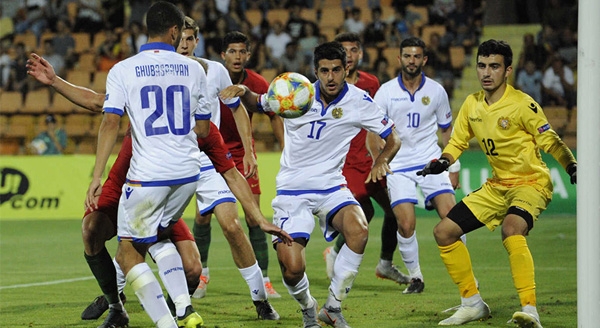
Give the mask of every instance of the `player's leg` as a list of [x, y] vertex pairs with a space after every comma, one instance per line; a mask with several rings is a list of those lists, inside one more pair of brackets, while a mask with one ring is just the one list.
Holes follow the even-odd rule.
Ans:
[[489, 308], [481, 298], [474, 275], [469, 252], [464, 243], [460, 240], [460, 236], [464, 234], [484, 226], [484, 222], [492, 227], [498, 224], [496, 214], [505, 206], [503, 199], [484, 184], [482, 188], [470, 194], [452, 208], [448, 215], [439, 222], [434, 229], [434, 235], [440, 251], [440, 256], [452, 280], [458, 287], [461, 298], [461, 304], [458, 310], [450, 317], [441, 321], [439, 325], [457, 325], [476, 320], [489, 318]]
[[[267, 237], [264, 231], [261, 230], [259, 226], [252, 226], [248, 224], [248, 229], [250, 241], [256, 258], [261, 269], [262, 274], [266, 290], [269, 298], [280, 298], [281, 296], [273, 287], [268, 275], [269, 257], [269, 246], [267, 242]], [[261, 193], [259, 176], [258, 171], [253, 177], [247, 178], [248, 183], [250, 187], [257, 205], [260, 207], [260, 195]], [[243, 172], [243, 169], [239, 172]]]
[[[344, 206], [340, 196], [346, 191], [339, 191], [334, 194], [330, 204], [326, 204], [326, 208], [340, 208], [330, 206], [333, 202], [338, 201], [338, 204], [343, 206], [338, 212], [334, 214], [331, 220], [332, 228], [346, 236], [346, 244], [340, 249], [334, 265], [334, 272], [329, 289], [329, 295], [326, 302], [319, 313], [319, 319], [330, 325], [344, 323], [346, 322], [341, 312], [341, 303], [346, 297], [352, 286], [357, 274], [364, 255], [364, 251], [368, 238], [368, 224], [363, 212], [358, 204], [348, 204]], [[320, 221], [326, 219], [320, 217]], [[328, 213], [329, 216], [334, 213]]]
[[197, 298], [203, 298], [206, 294], [208, 284], [210, 280], [210, 276], [208, 264], [209, 252], [211, 241], [211, 227], [210, 223], [212, 215], [212, 211], [205, 214], [201, 214], [198, 208], [198, 203], [196, 209], [196, 214], [193, 226], [193, 234], [196, 245], [199, 252], [202, 266], [203, 267], [198, 286], [192, 297]]
[[512, 321], [522, 327], [541, 327], [537, 306], [535, 288], [534, 262], [525, 237], [526, 237], [534, 226], [534, 222], [546, 207], [549, 199], [543, 194], [551, 194], [545, 190], [540, 191], [531, 186], [521, 186], [512, 189], [506, 193], [506, 199], [509, 206], [506, 216], [502, 225], [502, 232], [503, 244], [508, 253], [510, 266], [514, 285], [518, 293], [522, 309], [513, 315]]
[[371, 196], [384, 211], [384, 216], [382, 224], [381, 237], [381, 243], [380, 258], [375, 271], [376, 277], [383, 279], [388, 279], [400, 284], [407, 284], [411, 281], [409, 276], [399, 271], [393, 263], [393, 256], [398, 244], [397, 235], [398, 227], [396, 219], [392, 209], [385, 185], [381, 183], [371, 183], [366, 186]]
[[103, 194], [99, 199], [99, 208], [93, 212], [87, 211], [82, 221], [82, 236], [84, 247], [84, 256], [90, 269], [97, 281], [102, 291], [103, 295], [96, 298], [81, 314], [82, 319], [87, 320], [98, 319], [106, 310], [110, 308], [112, 313], [105, 319], [104, 323], [124, 326], [129, 320], [123, 306], [125, 296], [119, 297], [120, 294], [117, 288], [116, 273], [111, 256], [105, 246], [105, 242], [116, 236], [118, 194], [114, 197], [108, 196], [111, 190], [108, 182], [103, 190]]
[[238, 218], [238, 209], [236, 203], [232, 202], [221, 202], [213, 209], [225, 237], [229, 244], [233, 259], [241, 274], [249, 288], [251, 297], [256, 307], [259, 318], [269, 320], [278, 320], [279, 316], [268, 301], [268, 297], [264, 283], [262, 273], [254, 254], [251, 244], [248, 238], [245, 234]]
[[[319, 327], [317, 320], [317, 313], [318, 307], [316, 301], [310, 292], [308, 278], [305, 272], [306, 266], [305, 251], [304, 251], [315, 225], [315, 222], [309, 201], [305, 195], [293, 196], [287, 196], [277, 195], [272, 203], [274, 214], [273, 223], [280, 227], [294, 238], [294, 242], [289, 246], [276, 242], [277, 238], [272, 237], [277, 254], [283, 279], [283, 283], [294, 300], [299, 303], [303, 317], [304, 327]], [[293, 217], [293, 221], [288, 219]]]

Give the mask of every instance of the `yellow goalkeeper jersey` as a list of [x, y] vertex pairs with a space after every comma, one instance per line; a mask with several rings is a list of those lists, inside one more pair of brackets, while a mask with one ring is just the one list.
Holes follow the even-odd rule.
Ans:
[[469, 140], [475, 137], [484, 152], [493, 171], [492, 181], [504, 185], [532, 184], [536, 183], [547, 187], [551, 182], [549, 171], [546, 165], [541, 158], [540, 149], [550, 154], [565, 168], [576, 161], [572, 153], [552, 128], [549, 123], [540, 106], [528, 95], [507, 85], [505, 92], [501, 99], [492, 105], [487, 104], [483, 90], [468, 96], [461, 108], [455, 121], [452, 137], [443, 152], [450, 154], [457, 160], [462, 152], [469, 148]]

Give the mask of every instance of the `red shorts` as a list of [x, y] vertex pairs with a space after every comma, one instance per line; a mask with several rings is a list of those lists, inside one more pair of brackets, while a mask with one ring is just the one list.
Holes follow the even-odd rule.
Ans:
[[106, 215], [112, 223], [114, 227], [116, 233], [117, 225], [117, 216], [118, 206], [121, 194], [121, 186], [117, 186], [114, 181], [109, 178], [105, 182], [102, 187], [102, 191], [98, 201], [98, 209], [94, 210], [86, 209], [84, 217], [93, 212], [100, 212]]
[[193, 235], [188, 226], [183, 219], [179, 219], [172, 227], [171, 236], [171, 240], [174, 244], [175, 243], [179, 241], [184, 241], [186, 240], [195, 241]]
[[[247, 179], [248, 184], [253, 194], [257, 195], [261, 195], [260, 183], [259, 179], [258, 168], [257, 169], [255, 175]], [[236, 154], [232, 153], [233, 157], [233, 159], [239, 172], [243, 174], [244, 176], [244, 170], [243, 157], [244, 153], [242, 152], [241, 154], [237, 153]], [[255, 156], [256, 158], [256, 153]]]
[[377, 193], [378, 191], [383, 190], [385, 191], [386, 185], [385, 180], [380, 181], [373, 183], [374, 182], [365, 183], [370, 174], [370, 169], [364, 170], [358, 168], [352, 167], [344, 167], [343, 174], [346, 178], [348, 187], [351, 191], [356, 200], [360, 203], [369, 199], [373, 195]]

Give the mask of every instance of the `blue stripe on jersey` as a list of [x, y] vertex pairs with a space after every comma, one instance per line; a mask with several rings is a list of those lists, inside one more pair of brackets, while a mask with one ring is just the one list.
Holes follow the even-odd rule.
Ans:
[[[410, 95], [411, 102], [413, 102], [415, 101], [414, 94], [411, 94], [406, 88], [403, 83], [401, 74], [399, 74], [397, 78], [400, 88], [405, 91]], [[415, 93], [421, 89], [425, 83], [426, 79], [425, 73], [423, 72], [421, 72], [421, 82]]]
[[121, 116], [123, 116], [124, 112], [124, 110], [122, 109], [111, 107], [106, 107], [108, 108], [103, 108], [103, 111], [106, 113], [112, 113]]
[[411, 171], [420, 170], [424, 168], [425, 166], [425, 164], [421, 165], [419, 165], [410, 167], [397, 170], [393, 170], [394, 173], [410, 172]]
[[333, 101], [329, 102], [328, 106], [327, 107], [323, 106], [323, 104], [321, 100], [320, 91], [320, 80], [317, 80], [314, 85], [315, 93], [315, 99], [320, 103], [322, 107], [321, 116], [323, 116], [327, 113], [327, 109], [331, 106], [335, 106], [338, 102], [340, 102], [348, 91], [349, 89], [347, 82], [344, 81], [344, 85], [342, 89], [338, 95]]
[[384, 139], [392, 133], [392, 128], [396, 125], [393, 125], [391, 126], [383, 132], [380, 135], [381, 138]]
[[343, 188], [347, 188], [347, 185], [340, 185], [324, 190], [278, 190], [276, 191], [276, 195], [288, 195], [295, 196], [305, 194], [325, 194], [334, 192]]
[[201, 168], [201, 172], [207, 171], [210, 170], [214, 170], [214, 166], [213, 165], [209, 165], [207, 166], [202, 166]]
[[[439, 190], [434, 193], [430, 195], [425, 199], [425, 203], [426, 203], [430, 202], [433, 198], [441, 194], [448, 193], [455, 194], [454, 190], [450, 189], [441, 189], [443, 190]], [[427, 208], [428, 210], [432, 210], [432, 208]]]
[[140, 51], [151, 50], [158, 50], [175, 51], [175, 49], [173, 46], [166, 43], [160, 42], [154, 42], [150, 43], [146, 43], [140, 47]]
[[451, 125], [451, 123], [446, 123], [448, 124], [438, 124], [439, 127], [443, 129], [449, 128]]
[[226, 105], [230, 108], [234, 108], [239, 107], [240, 103], [240, 99], [238, 97], [238, 99], [236, 102], [229, 104]]
[[168, 180], [156, 181], [139, 181], [127, 179], [125, 180], [128, 185], [145, 187], [166, 186], [185, 184], [193, 182], [198, 181], [200, 177], [199, 173], [193, 176], [179, 179]]
[[128, 240], [133, 242], [140, 243], [148, 244], [156, 242], [158, 238], [155, 236], [144, 238], [124, 237], [118, 236], [117, 239], [119, 241], [124, 240]]
[[391, 208], [395, 207], [395, 206], [400, 204], [403, 203], [410, 203], [417, 204], [419, 200], [411, 198], [406, 198], [404, 199], [400, 199], [396, 201], [391, 203]]
[[209, 114], [205, 114], [203, 115], [201, 114], [202, 115], [195, 114], [195, 120], [210, 120], [211, 116], [210, 112]]
[[206, 208], [199, 210], [199, 211], [201, 215], [205, 215], [209, 213], [212, 213], [213, 209], [218, 205], [222, 203], [226, 203], [227, 202], [232, 203], [236, 203], [236, 199], [233, 197], [226, 197], [217, 200], [211, 204], [211, 205]]

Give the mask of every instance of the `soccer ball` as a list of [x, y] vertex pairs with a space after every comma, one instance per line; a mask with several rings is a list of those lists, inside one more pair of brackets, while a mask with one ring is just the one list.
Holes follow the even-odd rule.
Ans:
[[283, 118], [296, 118], [305, 114], [312, 106], [314, 99], [315, 92], [312, 83], [302, 74], [291, 72], [287, 72], [279, 75], [270, 83], [267, 93], [266, 100], [270, 109]]

